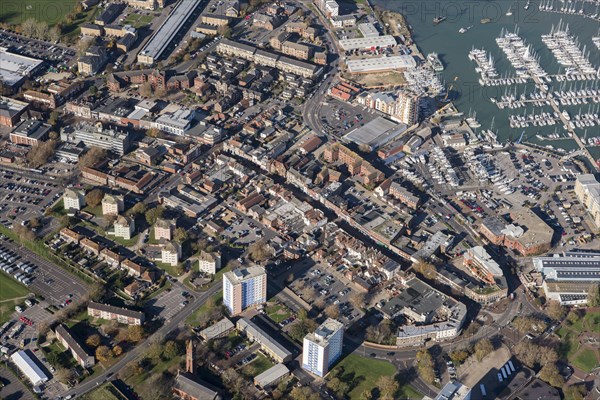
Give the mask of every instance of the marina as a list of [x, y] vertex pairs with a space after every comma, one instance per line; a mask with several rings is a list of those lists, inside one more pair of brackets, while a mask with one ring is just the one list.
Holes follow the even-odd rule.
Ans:
[[[540, 1], [531, 1], [529, 11], [524, 10], [525, 3], [491, 1], [494, 7], [503, 10], [487, 24], [473, 24], [485, 16], [480, 8], [469, 15], [447, 15], [452, 24], [440, 24], [431, 30], [431, 19], [437, 15], [444, 15], [442, 5], [432, 0], [423, 0], [421, 9], [433, 10], [431, 17], [423, 19], [420, 11], [412, 13], [400, 3], [390, 0], [374, 0], [375, 5], [405, 13], [415, 42], [423, 54], [437, 52], [444, 61], [443, 80], [450, 83], [448, 90], [455, 106], [467, 116], [470, 107], [477, 113], [477, 119], [481, 125], [476, 134], [483, 138], [482, 133], [490, 128], [490, 122], [495, 118], [495, 126], [492, 130], [497, 136], [498, 143], [513, 142], [523, 136], [523, 142], [545, 148], [549, 141], [544, 138], [556, 131], [562, 132], [551, 142], [556, 151], [573, 152], [581, 155], [581, 147], [590, 146], [589, 139], [584, 141], [585, 129], [589, 130], [588, 138], [597, 136], [598, 125], [591, 127], [577, 127], [576, 116], [597, 112], [599, 86], [600, 82], [597, 68], [600, 64], [600, 35], [598, 25], [579, 15], [565, 15], [557, 13], [539, 12]], [[571, 70], [561, 63], [541, 37], [559, 31], [565, 31], [568, 24], [567, 35], [578, 48], [578, 55], [585, 56], [595, 71]], [[554, 121], [554, 125], [548, 122], [523, 128], [510, 126], [510, 115], [522, 115], [549, 113]], [[462, 40], [457, 40], [459, 27], [473, 26]], [[572, 116], [574, 128], [560, 117], [565, 109]], [[597, 3], [586, 2], [584, 12], [594, 14]], [[600, 147], [589, 147], [591, 152], [594, 159], [600, 158]], [[476, 48], [482, 51], [477, 61], [468, 55]], [[534, 15], [534, 23], [525, 22], [530, 15]], [[563, 4], [555, 0], [555, 8]]]

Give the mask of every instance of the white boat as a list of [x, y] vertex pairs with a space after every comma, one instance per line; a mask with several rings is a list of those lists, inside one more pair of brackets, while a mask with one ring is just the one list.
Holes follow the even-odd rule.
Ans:
[[506, 12], [506, 16], [512, 16], [513, 14], [511, 7], [508, 8], [510, 9]]

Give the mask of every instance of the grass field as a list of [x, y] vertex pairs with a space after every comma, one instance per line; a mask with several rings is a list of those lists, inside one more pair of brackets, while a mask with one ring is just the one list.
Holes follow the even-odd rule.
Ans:
[[77, 3], [77, 0], [27, 0], [23, 1], [11, 0], [2, 0], [0, 7], [0, 22], [5, 22], [13, 24], [19, 24], [29, 18], [47, 22], [49, 25], [53, 25], [63, 20], [66, 15], [71, 12]]
[[2, 272], [0, 272], [0, 324], [2, 324], [8, 320], [13, 312], [15, 305], [22, 303], [25, 299], [15, 300], [12, 299], [23, 297], [30, 293], [28, 289], [9, 276]]
[[[397, 372], [395, 366], [388, 362], [370, 358], [366, 358], [351, 354], [343, 359], [334, 369], [343, 369], [341, 380], [353, 386], [352, 390], [348, 394], [350, 399], [360, 399], [362, 394], [366, 391], [372, 391], [376, 386], [378, 379], [383, 376], [394, 376]], [[397, 394], [397, 398], [421, 399], [423, 396], [408, 384], [402, 386]]]
[[283, 321], [291, 316], [291, 312], [285, 307], [281, 305], [277, 304], [272, 305], [267, 307], [265, 311], [269, 318], [273, 320], [275, 323], [279, 323]]
[[105, 384], [90, 392], [82, 397], [83, 400], [122, 400], [122, 397], [115, 394], [116, 391], [114, 391], [110, 384]]
[[270, 368], [275, 364], [261, 353], [257, 353], [257, 358], [245, 366], [240, 370], [241, 374], [245, 376], [250, 379], [251, 379]]
[[572, 362], [575, 366], [584, 371], [589, 373], [590, 372], [599, 365], [598, 359], [596, 354], [593, 350], [588, 348], [583, 348], [576, 356], [572, 358]]
[[154, 17], [151, 15], [144, 15], [133, 13], [129, 15], [128, 15], [122, 23], [131, 25], [137, 29], [146, 26], [150, 25]]
[[[193, 312], [185, 321], [188, 325], [197, 326], [199, 317], [203, 314], [207, 312], [209, 308], [206, 302]], [[221, 306], [223, 302], [223, 298], [222, 291], [220, 291], [212, 297], [214, 305], [217, 307]]]

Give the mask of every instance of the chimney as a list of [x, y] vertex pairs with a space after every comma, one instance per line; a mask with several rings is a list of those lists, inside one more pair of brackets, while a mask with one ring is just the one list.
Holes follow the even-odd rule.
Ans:
[[193, 340], [191, 339], [187, 341], [186, 346], [186, 372], [190, 374], [194, 374], [194, 366], [195, 362], [194, 347]]

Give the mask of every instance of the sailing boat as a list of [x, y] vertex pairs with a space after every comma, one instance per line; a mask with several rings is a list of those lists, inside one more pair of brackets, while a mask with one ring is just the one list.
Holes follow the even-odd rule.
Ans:
[[511, 5], [506, 13], [506, 16], [511, 16], [513, 15], [512, 8], [510, 7], [512, 7]]

